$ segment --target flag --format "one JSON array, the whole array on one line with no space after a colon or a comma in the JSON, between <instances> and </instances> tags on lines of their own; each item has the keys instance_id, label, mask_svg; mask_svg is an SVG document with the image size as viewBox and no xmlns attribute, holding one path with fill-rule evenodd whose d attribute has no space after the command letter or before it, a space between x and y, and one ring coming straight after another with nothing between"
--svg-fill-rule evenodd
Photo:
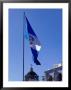
<instances>
[{"instance_id":1,"label":"flag","mask_svg":"<svg viewBox=\"0 0 71 90\"><path fill-rule=\"evenodd\" d=\"M29 42L31 50L33 57L34 63L37 65L41 65L41 64L38 59L38 54L41 48L41 45L38 39L31 26L26 16L27 28L27 29L29 37Z\"/></svg>"}]
</instances>

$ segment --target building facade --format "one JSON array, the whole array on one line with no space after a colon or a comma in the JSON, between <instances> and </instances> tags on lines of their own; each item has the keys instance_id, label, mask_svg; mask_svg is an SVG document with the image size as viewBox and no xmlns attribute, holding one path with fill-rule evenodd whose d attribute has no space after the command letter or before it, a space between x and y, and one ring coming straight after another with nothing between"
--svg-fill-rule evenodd
<instances>
[{"instance_id":1,"label":"building facade","mask_svg":"<svg viewBox=\"0 0 71 90\"><path fill-rule=\"evenodd\" d=\"M25 81L39 81L39 76L34 72L32 67L31 67L29 72L25 75Z\"/></svg>"},{"instance_id":2,"label":"building facade","mask_svg":"<svg viewBox=\"0 0 71 90\"><path fill-rule=\"evenodd\" d=\"M56 65L55 64L55 68L54 66L53 68L48 70L44 72L44 76L42 76L42 81L62 81L62 65L60 64ZM25 81L39 81L39 77L34 71L32 67L31 67L29 72L25 75Z\"/></svg>"},{"instance_id":3,"label":"building facade","mask_svg":"<svg viewBox=\"0 0 71 90\"><path fill-rule=\"evenodd\" d=\"M63 65L59 64L57 65L53 68L49 70L45 71L45 75L44 78L45 76L44 81L62 81L62 66Z\"/></svg>"}]
</instances>

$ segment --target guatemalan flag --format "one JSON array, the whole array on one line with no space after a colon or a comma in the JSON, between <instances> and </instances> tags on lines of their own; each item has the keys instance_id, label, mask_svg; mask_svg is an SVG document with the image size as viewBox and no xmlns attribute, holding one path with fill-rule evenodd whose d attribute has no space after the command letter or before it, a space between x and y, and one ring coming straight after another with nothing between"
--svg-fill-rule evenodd
<instances>
[{"instance_id":1,"label":"guatemalan flag","mask_svg":"<svg viewBox=\"0 0 71 90\"><path fill-rule=\"evenodd\" d=\"M27 25L27 29L29 37L29 42L31 50L33 57L34 63L37 65L41 65L41 64L38 60L38 54L41 48L41 45L38 39L31 26L27 18L26 19Z\"/></svg>"}]
</instances>

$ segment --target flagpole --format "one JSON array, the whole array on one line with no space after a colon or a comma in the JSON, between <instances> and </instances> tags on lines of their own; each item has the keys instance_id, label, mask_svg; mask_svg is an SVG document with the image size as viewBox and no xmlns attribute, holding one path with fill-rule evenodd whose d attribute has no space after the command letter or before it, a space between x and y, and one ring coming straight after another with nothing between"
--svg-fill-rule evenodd
<instances>
[{"instance_id":1,"label":"flagpole","mask_svg":"<svg viewBox=\"0 0 71 90\"><path fill-rule=\"evenodd\" d=\"M23 82L24 80L24 34L25 24L24 22L23 24ZM23 20L24 19L23 21L25 22L25 12L23 18L24 16Z\"/></svg>"},{"instance_id":2,"label":"flagpole","mask_svg":"<svg viewBox=\"0 0 71 90\"><path fill-rule=\"evenodd\" d=\"M23 27L23 82L24 80L24 25Z\"/></svg>"}]
</instances>

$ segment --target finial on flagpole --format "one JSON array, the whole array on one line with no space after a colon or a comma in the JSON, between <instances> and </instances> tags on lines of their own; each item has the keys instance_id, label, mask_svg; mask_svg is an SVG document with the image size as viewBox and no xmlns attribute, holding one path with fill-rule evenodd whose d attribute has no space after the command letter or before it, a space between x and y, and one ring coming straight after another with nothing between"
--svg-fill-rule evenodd
<instances>
[{"instance_id":1,"label":"finial on flagpole","mask_svg":"<svg viewBox=\"0 0 71 90\"><path fill-rule=\"evenodd\" d=\"M26 18L26 13L24 11L24 15Z\"/></svg>"},{"instance_id":2,"label":"finial on flagpole","mask_svg":"<svg viewBox=\"0 0 71 90\"><path fill-rule=\"evenodd\" d=\"M26 13L24 11L24 16L26 20Z\"/></svg>"},{"instance_id":3,"label":"finial on flagpole","mask_svg":"<svg viewBox=\"0 0 71 90\"><path fill-rule=\"evenodd\" d=\"M25 11L24 14L25 16Z\"/></svg>"}]
</instances>

